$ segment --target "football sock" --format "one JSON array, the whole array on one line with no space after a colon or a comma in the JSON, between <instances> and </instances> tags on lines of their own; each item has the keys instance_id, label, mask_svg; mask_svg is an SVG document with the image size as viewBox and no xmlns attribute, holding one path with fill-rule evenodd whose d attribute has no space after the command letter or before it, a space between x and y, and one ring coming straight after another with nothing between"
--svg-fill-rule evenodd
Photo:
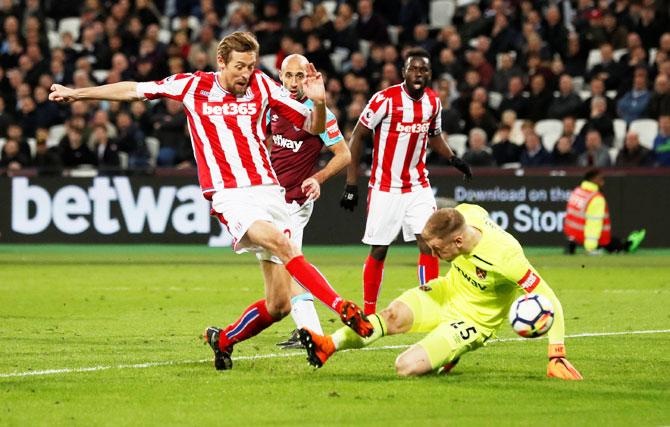
<instances>
[{"instance_id":1,"label":"football sock","mask_svg":"<svg viewBox=\"0 0 670 427\"><path fill-rule=\"evenodd\" d=\"M288 272L299 285L311 292L314 296L339 314L343 300L330 285L324 276L312 265L306 261L302 254L291 259L285 266Z\"/></svg>"},{"instance_id":2,"label":"football sock","mask_svg":"<svg viewBox=\"0 0 670 427\"><path fill-rule=\"evenodd\" d=\"M374 342L380 338L386 335L387 328L384 320L379 314L371 314L367 316L374 328L374 332L370 337L364 338L359 335L349 327L343 327L339 329L332 334L332 338L336 349L339 350L357 348L362 348Z\"/></svg>"},{"instance_id":3,"label":"football sock","mask_svg":"<svg viewBox=\"0 0 670 427\"><path fill-rule=\"evenodd\" d=\"M313 296L309 293L304 293L299 295L292 297L291 302L292 307L291 310L291 315L298 329L305 327L323 336L323 332L313 301Z\"/></svg>"},{"instance_id":4,"label":"football sock","mask_svg":"<svg viewBox=\"0 0 670 427\"><path fill-rule=\"evenodd\" d=\"M274 319L267 310L265 299L261 299L248 307L237 321L227 326L220 335L219 348L225 352L227 347L243 341L256 335L280 319Z\"/></svg>"},{"instance_id":5,"label":"football sock","mask_svg":"<svg viewBox=\"0 0 670 427\"><path fill-rule=\"evenodd\" d=\"M439 273L439 259L436 257L431 255L420 253L417 265L417 270L419 282L419 285L423 285L432 280L438 277Z\"/></svg>"},{"instance_id":6,"label":"football sock","mask_svg":"<svg viewBox=\"0 0 670 427\"><path fill-rule=\"evenodd\" d=\"M384 260L379 261L368 255L364 265L363 276L364 298L364 313L367 315L372 314L376 312L376 305L383 277Z\"/></svg>"}]
</instances>

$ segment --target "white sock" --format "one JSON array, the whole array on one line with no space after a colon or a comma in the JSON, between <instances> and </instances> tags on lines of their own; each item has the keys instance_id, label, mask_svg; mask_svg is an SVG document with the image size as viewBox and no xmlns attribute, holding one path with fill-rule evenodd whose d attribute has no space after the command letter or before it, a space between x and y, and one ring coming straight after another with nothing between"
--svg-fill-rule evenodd
<instances>
[{"instance_id":1,"label":"white sock","mask_svg":"<svg viewBox=\"0 0 670 427\"><path fill-rule=\"evenodd\" d=\"M291 315L298 329L305 327L323 336L323 331L317 314L314 306L313 297L310 293L304 293L299 295L292 297L291 302L292 306Z\"/></svg>"}]
</instances>

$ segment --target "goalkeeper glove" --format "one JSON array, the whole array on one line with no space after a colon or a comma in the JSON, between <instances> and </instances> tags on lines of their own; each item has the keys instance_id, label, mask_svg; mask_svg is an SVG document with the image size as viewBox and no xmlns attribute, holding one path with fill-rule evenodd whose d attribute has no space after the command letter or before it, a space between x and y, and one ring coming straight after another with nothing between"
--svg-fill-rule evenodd
<instances>
[{"instance_id":1,"label":"goalkeeper glove","mask_svg":"<svg viewBox=\"0 0 670 427\"><path fill-rule=\"evenodd\" d=\"M340 200L340 205L343 209L348 210L353 212L354 208L358 205L358 189L357 185L352 185L346 184L344 192Z\"/></svg>"},{"instance_id":2,"label":"goalkeeper glove","mask_svg":"<svg viewBox=\"0 0 670 427\"><path fill-rule=\"evenodd\" d=\"M567 380L583 380L582 376L565 357L566 354L564 344L549 344L548 355L549 353L549 363L547 369L547 376Z\"/></svg>"},{"instance_id":3,"label":"goalkeeper glove","mask_svg":"<svg viewBox=\"0 0 670 427\"><path fill-rule=\"evenodd\" d=\"M468 181L472 179L472 172L470 166L463 160L455 155L449 159L449 164L463 173L465 181Z\"/></svg>"}]
</instances>

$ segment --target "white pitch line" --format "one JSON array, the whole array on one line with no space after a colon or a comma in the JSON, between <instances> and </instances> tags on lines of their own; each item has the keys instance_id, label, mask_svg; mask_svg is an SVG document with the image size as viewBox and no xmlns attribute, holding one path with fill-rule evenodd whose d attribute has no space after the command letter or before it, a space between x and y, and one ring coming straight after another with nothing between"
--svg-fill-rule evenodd
<instances>
[{"instance_id":1,"label":"white pitch line","mask_svg":"<svg viewBox=\"0 0 670 427\"><path fill-rule=\"evenodd\" d=\"M205 363L211 362L211 359L200 359L198 360L166 361L160 362L150 362L134 364L107 365L79 368L69 368L22 372L8 373L0 373L0 378L26 377L35 376L43 376L61 374L102 371L113 369L143 369L153 367ZM658 334L670 333L670 329L655 330L623 331L616 332L586 333L566 335L566 338L601 337L627 335ZM304 356L304 352L288 352L284 353L275 353L247 356L243 356L235 357L234 360L253 360L273 358L283 358L300 356ZM356 350L369 351L391 350L408 348L410 345L392 345L385 346L362 348ZM511 338L495 339L488 342L509 342L532 341L526 338Z\"/></svg>"}]
</instances>

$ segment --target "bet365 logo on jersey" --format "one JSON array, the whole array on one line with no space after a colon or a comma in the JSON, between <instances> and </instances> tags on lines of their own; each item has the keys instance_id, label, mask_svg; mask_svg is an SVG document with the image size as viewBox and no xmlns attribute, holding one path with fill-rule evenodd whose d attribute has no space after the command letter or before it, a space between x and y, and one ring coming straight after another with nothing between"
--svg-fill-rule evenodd
<instances>
[{"instance_id":1,"label":"bet365 logo on jersey","mask_svg":"<svg viewBox=\"0 0 670 427\"><path fill-rule=\"evenodd\" d=\"M204 102L202 105L202 114L210 116L213 115L254 115L257 111L257 107L255 103L229 103L213 104Z\"/></svg>"}]
</instances>

